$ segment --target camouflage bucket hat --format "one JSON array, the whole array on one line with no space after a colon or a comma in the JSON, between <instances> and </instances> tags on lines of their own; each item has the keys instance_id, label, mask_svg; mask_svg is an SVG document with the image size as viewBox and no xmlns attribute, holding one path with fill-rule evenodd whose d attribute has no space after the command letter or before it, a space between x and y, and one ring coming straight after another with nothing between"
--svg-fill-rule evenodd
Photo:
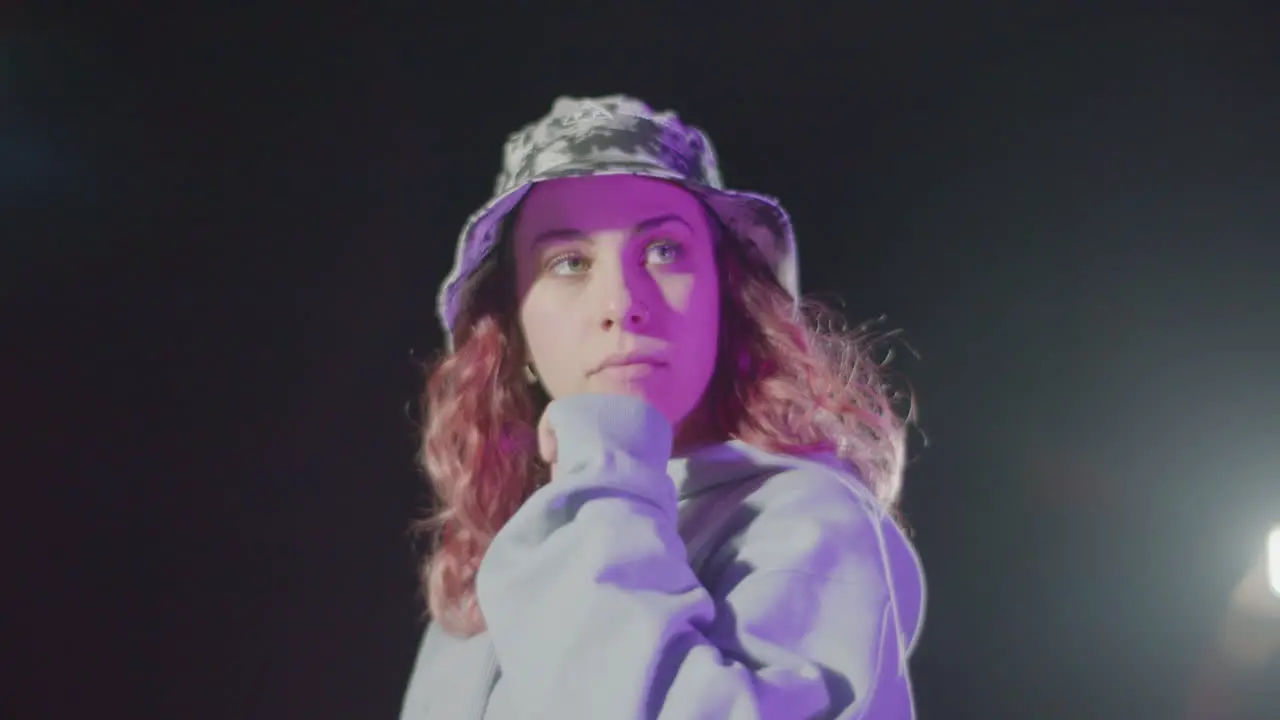
<instances>
[{"instance_id":1,"label":"camouflage bucket hat","mask_svg":"<svg viewBox=\"0 0 1280 720\"><path fill-rule=\"evenodd\" d=\"M715 153L708 137L699 129L683 124L673 112L656 112L638 99L619 95L590 99L558 98L548 115L510 136L505 145L503 165L492 199L468 219L459 239L453 268L440 289L437 309L451 349L454 324L469 300L467 279L479 268L500 239L502 222L537 182L573 176L628 174L675 181L700 197L739 241L752 243L782 285L793 297L799 297L797 252L790 218L777 200L764 195L725 189L719 173Z\"/></svg>"}]
</instances>

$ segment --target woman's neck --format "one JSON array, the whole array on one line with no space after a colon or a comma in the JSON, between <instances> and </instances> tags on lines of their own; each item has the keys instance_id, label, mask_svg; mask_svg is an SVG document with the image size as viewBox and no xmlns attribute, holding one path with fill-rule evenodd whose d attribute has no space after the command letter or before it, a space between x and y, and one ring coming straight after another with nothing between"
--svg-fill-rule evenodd
<instances>
[{"instance_id":1,"label":"woman's neck","mask_svg":"<svg viewBox=\"0 0 1280 720\"><path fill-rule=\"evenodd\" d=\"M722 443L728 440L729 436L714 419L714 415L705 402L698 405L697 409L683 420L676 429L672 457L683 457L701 448Z\"/></svg>"}]
</instances>

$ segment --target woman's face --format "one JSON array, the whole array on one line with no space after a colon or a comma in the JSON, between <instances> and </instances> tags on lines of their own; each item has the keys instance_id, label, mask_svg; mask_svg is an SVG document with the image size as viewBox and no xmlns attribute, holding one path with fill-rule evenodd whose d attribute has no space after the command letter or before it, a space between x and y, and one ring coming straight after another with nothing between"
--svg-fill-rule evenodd
<instances>
[{"instance_id":1,"label":"woman's face","mask_svg":"<svg viewBox=\"0 0 1280 720\"><path fill-rule=\"evenodd\" d=\"M545 390L553 399L587 391L640 396L662 412L677 427L700 402L714 371L719 327L719 284L711 228L700 202L686 190L661 180L620 175L558 179L536 185L526 198L515 222L514 237L520 322L532 364Z\"/></svg>"}]
</instances>

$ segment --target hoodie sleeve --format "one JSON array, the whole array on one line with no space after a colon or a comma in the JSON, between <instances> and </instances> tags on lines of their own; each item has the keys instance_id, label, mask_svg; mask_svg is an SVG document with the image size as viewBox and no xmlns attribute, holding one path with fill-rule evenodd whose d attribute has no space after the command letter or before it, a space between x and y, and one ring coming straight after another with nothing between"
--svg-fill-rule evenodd
<instances>
[{"instance_id":1,"label":"hoodie sleeve","mask_svg":"<svg viewBox=\"0 0 1280 720\"><path fill-rule=\"evenodd\" d=\"M580 395L556 401L548 410L559 443L554 481L536 492L497 535L478 570L478 597L501 670L503 691L521 718L627 718L765 720L828 718L906 720L914 716L906 662L923 607L919 562L894 524L837 482L812 483L819 469L795 470L794 484L837 489L825 498L798 492L752 519L735 554L712 588L704 588L688 564L686 547L677 532L677 491L665 471L672 440L669 423L646 402L620 396ZM913 598L904 619L894 573L901 573Z\"/></svg>"}]
</instances>

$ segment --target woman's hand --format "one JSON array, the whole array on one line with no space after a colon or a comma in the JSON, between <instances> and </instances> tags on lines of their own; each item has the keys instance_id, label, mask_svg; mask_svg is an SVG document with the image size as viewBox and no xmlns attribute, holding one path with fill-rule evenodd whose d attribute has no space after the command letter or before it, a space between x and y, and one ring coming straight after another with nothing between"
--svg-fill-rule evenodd
<instances>
[{"instance_id":1,"label":"woman's hand","mask_svg":"<svg viewBox=\"0 0 1280 720\"><path fill-rule=\"evenodd\" d=\"M672 429L668 421L657 408L640 398L609 393L578 393L549 403L537 423L536 432L538 455L554 472L560 457L558 432L563 432L573 447L566 446L563 457L571 463L577 460L588 462L602 452L620 451L634 456L637 461L657 467L664 467L672 452Z\"/></svg>"},{"instance_id":2,"label":"woman's hand","mask_svg":"<svg viewBox=\"0 0 1280 720\"><path fill-rule=\"evenodd\" d=\"M557 440L549 419L549 413L544 410L538 424L537 433L538 448L540 457L550 466L554 466L557 455Z\"/></svg>"}]
</instances>

